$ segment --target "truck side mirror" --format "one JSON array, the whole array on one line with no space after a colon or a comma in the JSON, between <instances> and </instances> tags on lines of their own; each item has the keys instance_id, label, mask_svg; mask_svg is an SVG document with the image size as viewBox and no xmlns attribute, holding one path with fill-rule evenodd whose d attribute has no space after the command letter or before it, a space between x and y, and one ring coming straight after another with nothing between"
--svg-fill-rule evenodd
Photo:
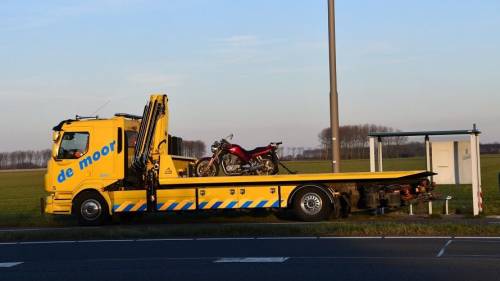
<instances>
[{"instance_id":1,"label":"truck side mirror","mask_svg":"<svg viewBox=\"0 0 500 281\"><path fill-rule=\"evenodd\" d=\"M58 155L58 150L59 150L57 145L54 145L52 149L52 157L55 159L57 159Z\"/></svg>"},{"instance_id":2,"label":"truck side mirror","mask_svg":"<svg viewBox=\"0 0 500 281\"><path fill-rule=\"evenodd\" d=\"M59 139L61 134L60 131L54 131L52 136L52 140L55 144Z\"/></svg>"},{"instance_id":3,"label":"truck side mirror","mask_svg":"<svg viewBox=\"0 0 500 281\"><path fill-rule=\"evenodd\" d=\"M59 145L57 144L61 136L61 134L59 131L55 131L53 134L52 139L53 140L52 151L51 153L53 158L56 160L58 156L59 149Z\"/></svg>"}]
</instances>

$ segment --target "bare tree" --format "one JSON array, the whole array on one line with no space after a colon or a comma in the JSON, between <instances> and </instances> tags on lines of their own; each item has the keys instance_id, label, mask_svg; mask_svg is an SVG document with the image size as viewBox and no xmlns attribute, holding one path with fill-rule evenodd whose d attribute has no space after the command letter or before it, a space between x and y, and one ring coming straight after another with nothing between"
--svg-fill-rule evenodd
<instances>
[{"instance_id":1,"label":"bare tree","mask_svg":"<svg viewBox=\"0 0 500 281\"><path fill-rule=\"evenodd\" d=\"M393 132L398 130L389 127L371 124L364 124L360 125L345 125L340 127L339 133L340 137L341 155L343 159L354 159L367 158L369 153L368 136L369 132ZM408 139L405 137L392 137L390 138L384 138L383 141L385 152L386 157L399 157L402 145L406 143ZM320 146L323 152L322 155L322 159L331 159L331 133L329 128L324 128L318 135Z\"/></svg>"}]
</instances>

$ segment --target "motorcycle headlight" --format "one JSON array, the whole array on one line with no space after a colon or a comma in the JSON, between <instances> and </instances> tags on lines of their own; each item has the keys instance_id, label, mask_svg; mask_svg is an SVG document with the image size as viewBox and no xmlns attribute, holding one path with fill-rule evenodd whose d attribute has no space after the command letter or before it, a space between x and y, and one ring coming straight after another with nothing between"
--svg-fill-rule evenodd
<instances>
[{"instance_id":1,"label":"motorcycle headlight","mask_svg":"<svg viewBox=\"0 0 500 281\"><path fill-rule=\"evenodd\" d=\"M214 153L219 149L215 146L211 146L211 150L213 154Z\"/></svg>"}]
</instances>

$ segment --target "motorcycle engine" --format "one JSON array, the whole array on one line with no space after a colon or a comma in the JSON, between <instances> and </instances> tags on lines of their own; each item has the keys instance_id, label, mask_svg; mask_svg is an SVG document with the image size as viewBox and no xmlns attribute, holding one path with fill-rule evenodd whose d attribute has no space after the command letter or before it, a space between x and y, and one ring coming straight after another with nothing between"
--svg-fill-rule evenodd
<instances>
[{"instance_id":1,"label":"motorcycle engine","mask_svg":"<svg viewBox=\"0 0 500 281\"><path fill-rule=\"evenodd\" d=\"M238 157L234 155L230 154L227 154L223 156L222 160L226 170L229 173L235 173L240 171L241 169L241 163Z\"/></svg>"}]
</instances>

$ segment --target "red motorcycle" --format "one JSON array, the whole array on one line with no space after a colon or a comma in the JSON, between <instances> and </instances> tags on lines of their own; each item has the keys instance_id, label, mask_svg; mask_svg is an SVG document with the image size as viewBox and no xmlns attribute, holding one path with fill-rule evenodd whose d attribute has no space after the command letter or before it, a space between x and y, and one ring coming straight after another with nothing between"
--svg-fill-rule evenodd
<instances>
[{"instance_id":1,"label":"red motorcycle","mask_svg":"<svg viewBox=\"0 0 500 281\"><path fill-rule=\"evenodd\" d=\"M219 174L220 167L222 167L223 173L228 176L245 175L270 175L277 174L279 170L279 160L276 152L279 146L282 142L271 143L267 146L263 147L258 147L252 150L248 151L238 145L229 142L233 137L232 133L229 137L223 138L219 141L215 141L211 147L212 157L207 157L199 159L195 167L196 175L200 177L215 176Z\"/></svg>"}]
</instances>

